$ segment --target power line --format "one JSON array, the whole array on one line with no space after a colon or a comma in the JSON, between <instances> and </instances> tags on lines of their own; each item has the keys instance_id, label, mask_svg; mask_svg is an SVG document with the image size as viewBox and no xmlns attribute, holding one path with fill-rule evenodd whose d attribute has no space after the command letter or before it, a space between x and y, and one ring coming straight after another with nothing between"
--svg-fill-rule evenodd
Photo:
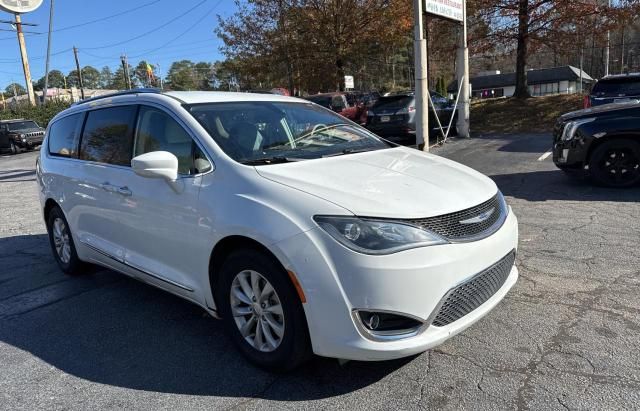
<instances>
[{"instance_id":1,"label":"power line","mask_svg":"<svg viewBox=\"0 0 640 411\"><path fill-rule=\"evenodd\" d=\"M73 29L86 26L92 24L104 21L124 15L152 5L160 2L164 0L155 0L141 5L112 15L78 24L57 29L52 32L59 32Z\"/></svg>"},{"instance_id":2,"label":"power line","mask_svg":"<svg viewBox=\"0 0 640 411\"><path fill-rule=\"evenodd\" d=\"M219 0L211 9L201 16L201 18L199 19L186 30L161 46L160 46L137 55L131 56L133 58L141 57L153 52L161 49L169 45L175 41L182 37L192 30L200 23L206 18L218 7L219 7L223 0Z\"/></svg>"},{"instance_id":3,"label":"power line","mask_svg":"<svg viewBox=\"0 0 640 411\"><path fill-rule=\"evenodd\" d=\"M156 32L166 27L170 24L178 20L204 4L208 0L202 0L193 7L181 14L158 26L153 29L136 36L123 41L119 41L115 43L105 45L93 47L85 47L84 50L95 50L109 48L128 43L139 39L148 35Z\"/></svg>"},{"instance_id":4,"label":"power line","mask_svg":"<svg viewBox=\"0 0 640 411\"><path fill-rule=\"evenodd\" d=\"M155 0L130 9L128 9L123 11L112 15L89 21L65 27L60 28L52 31L53 32L58 32L65 31L89 25L108 20L125 15L160 2L164 0ZM0 41L9 40L15 40L15 37L5 37L0 39ZM45 33L36 32L34 33L32 32L28 34L36 35L40 35ZM8 31L7 29L2 31ZM27 34L27 32L24 33Z\"/></svg>"}]
</instances>

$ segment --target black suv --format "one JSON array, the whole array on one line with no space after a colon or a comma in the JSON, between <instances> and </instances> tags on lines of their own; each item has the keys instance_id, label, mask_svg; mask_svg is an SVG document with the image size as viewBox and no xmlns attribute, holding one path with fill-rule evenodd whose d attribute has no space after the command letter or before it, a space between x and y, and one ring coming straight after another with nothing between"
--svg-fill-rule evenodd
<instances>
[{"instance_id":1,"label":"black suv","mask_svg":"<svg viewBox=\"0 0 640 411\"><path fill-rule=\"evenodd\" d=\"M567 172L578 171L586 174L597 184L613 187L628 187L640 183L640 103L619 103L605 105L565 114L559 118L554 131L553 159L556 166Z\"/></svg>"},{"instance_id":2,"label":"black suv","mask_svg":"<svg viewBox=\"0 0 640 411\"><path fill-rule=\"evenodd\" d=\"M42 144L44 137L45 129L39 126L35 121L19 119L7 120L0 121L0 151L9 151L14 154L19 153L22 149L27 150L32 149Z\"/></svg>"},{"instance_id":3,"label":"black suv","mask_svg":"<svg viewBox=\"0 0 640 411\"><path fill-rule=\"evenodd\" d=\"M640 73L635 74L628 74L607 76L599 80L593 87L589 97L587 107L593 107L616 102L625 102L631 100L640 100Z\"/></svg>"}]
</instances>

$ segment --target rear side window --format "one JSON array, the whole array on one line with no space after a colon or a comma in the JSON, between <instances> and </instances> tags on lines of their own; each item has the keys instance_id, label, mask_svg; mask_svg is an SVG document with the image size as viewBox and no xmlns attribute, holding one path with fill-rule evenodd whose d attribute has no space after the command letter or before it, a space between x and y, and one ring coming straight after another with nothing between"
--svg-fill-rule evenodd
<instances>
[{"instance_id":1,"label":"rear side window","mask_svg":"<svg viewBox=\"0 0 640 411\"><path fill-rule=\"evenodd\" d=\"M126 166L130 165L133 142L133 135L137 106L121 106L95 110L88 112L85 126L81 141L80 159L110 164Z\"/></svg>"},{"instance_id":2,"label":"rear side window","mask_svg":"<svg viewBox=\"0 0 640 411\"><path fill-rule=\"evenodd\" d=\"M49 154L55 156L77 158L77 151L79 138L82 125L82 118L85 113L79 113L61 119L52 124L49 130L48 143Z\"/></svg>"}]
</instances>

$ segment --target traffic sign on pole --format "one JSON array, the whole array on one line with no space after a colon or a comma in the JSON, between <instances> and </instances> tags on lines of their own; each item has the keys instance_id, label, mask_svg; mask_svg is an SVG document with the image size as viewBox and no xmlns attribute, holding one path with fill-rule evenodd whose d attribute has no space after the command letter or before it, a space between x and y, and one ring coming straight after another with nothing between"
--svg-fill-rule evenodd
<instances>
[{"instance_id":1,"label":"traffic sign on pole","mask_svg":"<svg viewBox=\"0 0 640 411\"><path fill-rule=\"evenodd\" d=\"M44 0L0 0L0 10L5 11L9 13L15 14L19 14L31 12L35 10L41 6Z\"/></svg>"}]
</instances>

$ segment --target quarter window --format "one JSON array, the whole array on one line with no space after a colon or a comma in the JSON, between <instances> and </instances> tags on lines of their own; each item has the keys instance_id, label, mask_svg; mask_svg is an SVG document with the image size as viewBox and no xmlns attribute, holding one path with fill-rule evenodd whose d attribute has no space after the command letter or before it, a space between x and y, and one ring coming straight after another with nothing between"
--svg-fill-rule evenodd
<instances>
[{"instance_id":1,"label":"quarter window","mask_svg":"<svg viewBox=\"0 0 640 411\"><path fill-rule=\"evenodd\" d=\"M185 175L192 175L208 171L211 167L210 163L185 129L167 113L154 108L141 106L139 115L134 150L134 157L146 153L156 151L166 151L175 155L178 159L178 173Z\"/></svg>"},{"instance_id":2,"label":"quarter window","mask_svg":"<svg viewBox=\"0 0 640 411\"><path fill-rule=\"evenodd\" d=\"M79 113L61 119L52 124L49 130L48 143L49 154L55 156L76 158L77 154L78 142L82 125L82 120L83 114Z\"/></svg>"},{"instance_id":3,"label":"quarter window","mask_svg":"<svg viewBox=\"0 0 640 411\"><path fill-rule=\"evenodd\" d=\"M89 111L81 141L80 159L124 166L129 166L130 164L133 141L133 135L137 106L120 106Z\"/></svg>"}]
</instances>

